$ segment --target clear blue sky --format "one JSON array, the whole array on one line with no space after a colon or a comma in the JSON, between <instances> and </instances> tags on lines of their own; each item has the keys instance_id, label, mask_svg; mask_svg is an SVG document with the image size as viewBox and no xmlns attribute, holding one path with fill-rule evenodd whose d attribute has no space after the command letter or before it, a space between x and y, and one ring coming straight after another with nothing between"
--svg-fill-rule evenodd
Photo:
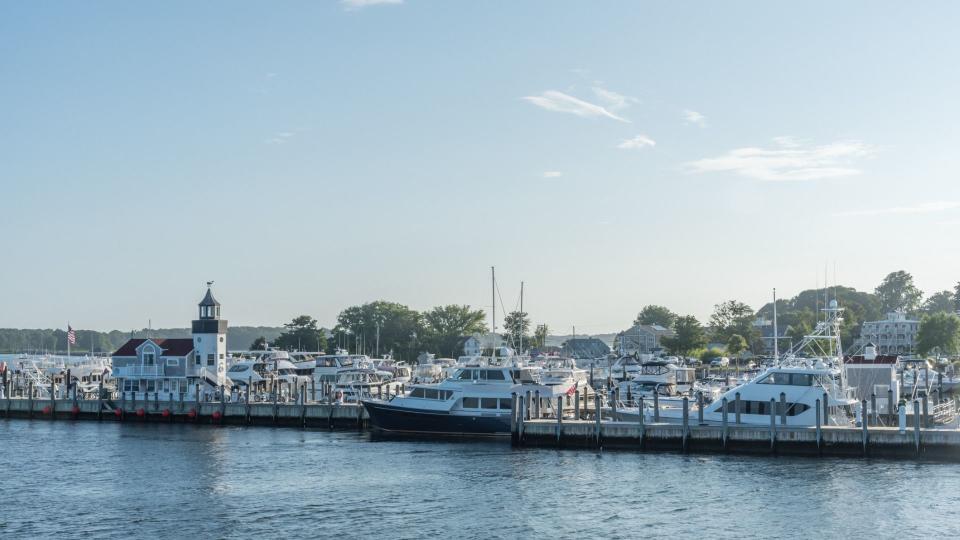
<instances>
[{"instance_id":1,"label":"clear blue sky","mask_svg":"<svg viewBox=\"0 0 960 540\"><path fill-rule=\"evenodd\" d=\"M445 302L489 306L489 267L496 264L505 301L513 308L521 280L526 281L528 312L556 332L596 333L624 329L643 304L658 303L705 320L715 303L734 297L758 307L776 286L784 297L823 282L823 266L842 283L870 290L890 271L903 268L929 293L952 286L960 277L953 238L960 232L960 185L957 176L960 4L884 2L496 2L333 0L326 2L2 2L0 11L0 326L114 328L186 325L211 278L231 324L278 324L305 312L329 326L343 307L382 298L422 309Z\"/></svg>"}]
</instances>

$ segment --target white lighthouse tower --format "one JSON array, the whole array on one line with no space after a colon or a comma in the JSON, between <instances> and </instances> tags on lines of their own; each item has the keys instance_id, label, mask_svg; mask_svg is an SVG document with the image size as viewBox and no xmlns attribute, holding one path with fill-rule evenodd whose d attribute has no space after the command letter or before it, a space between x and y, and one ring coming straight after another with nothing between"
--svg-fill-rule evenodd
<instances>
[{"instance_id":1,"label":"white lighthouse tower","mask_svg":"<svg viewBox=\"0 0 960 540\"><path fill-rule=\"evenodd\" d=\"M192 330L194 349L201 379L214 386L224 386L226 378L226 343L227 321L220 318L221 304L213 297L211 289L213 282L207 282L208 288L206 294L199 304L199 319L192 321Z\"/></svg>"}]
</instances>

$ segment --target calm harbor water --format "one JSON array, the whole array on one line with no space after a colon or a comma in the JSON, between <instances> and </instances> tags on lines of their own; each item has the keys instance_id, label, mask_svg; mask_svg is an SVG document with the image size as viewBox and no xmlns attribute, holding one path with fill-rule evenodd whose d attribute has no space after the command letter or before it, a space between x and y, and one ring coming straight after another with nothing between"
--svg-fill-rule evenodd
<instances>
[{"instance_id":1,"label":"calm harbor water","mask_svg":"<svg viewBox=\"0 0 960 540\"><path fill-rule=\"evenodd\" d=\"M388 538L446 537L479 538L553 537L560 538L636 538L641 536L801 538L822 537L960 537L960 465L881 461L683 455L510 448L509 443L372 440L367 434L279 429L150 424L0 420L0 537L181 538L293 537Z\"/></svg>"}]
</instances>

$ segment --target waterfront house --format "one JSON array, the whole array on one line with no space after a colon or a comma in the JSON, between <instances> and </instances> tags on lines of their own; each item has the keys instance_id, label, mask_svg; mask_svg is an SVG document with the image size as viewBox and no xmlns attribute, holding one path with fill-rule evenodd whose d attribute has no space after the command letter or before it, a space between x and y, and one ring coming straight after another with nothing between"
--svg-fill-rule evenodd
<instances>
[{"instance_id":1,"label":"waterfront house","mask_svg":"<svg viewBox=\"0 0 960 540\"><path fill-rule=\"evenodd\" d=\"M130 339L112 354L112 375L118 382L118 390L131 393L138 399L178 400L182 398L195 399L197 392L211 396L226 383L226 343L227 321L220 318L221 305L213 296L209 285L206 294L199 304L199 318L192 322L192 338L148 338Z\"/></svg>"},{"instance_id":2,"label":"waterfront house","mask_svg":"<svg viewBox=\"0 0 960 540\"><path fill-rule=\"evenodd\" d=\"M564 342L562 348L562 353L565 357L584 359L600 358L605 356L610 353L610 348L606 343L597 338L590 337L588 338L571 338Z\"/></svg>"},{"instance_id":3,"label":"waterfront house","mask_svg":"<svg viewBox=\"0 0 960 540\"><path fill-rule=\"evenodd\" d=\"M618 351L622 354L630 355L635 353L646 354L653 354L662 350L661 340L665 337L672 337L676 334L673 330L659 325L634 325L630 328L617 334L614 340L614 350Z\"/></svg>"},{"instance_id":4,"label":"waterfront house","mask_svg":"<svg viewBox=\"0 0 960 540\"><path fill-rule=\"evenodd\" d=\"M920 321L909 317L902 311L896 311L887 314L884 320L876 321L867 321L862 323L860 336L855 342L855 348L859 349L869 344L876 345L876 352L881 355L894 354L913 354L915 350L919 329Z\"/></svg>"}]
</instances>

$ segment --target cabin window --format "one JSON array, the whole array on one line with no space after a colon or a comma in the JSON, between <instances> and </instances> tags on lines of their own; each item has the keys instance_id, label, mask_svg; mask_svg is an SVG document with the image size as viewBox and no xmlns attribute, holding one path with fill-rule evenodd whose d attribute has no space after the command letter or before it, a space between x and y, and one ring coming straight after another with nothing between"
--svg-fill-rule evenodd
<instances>
[{"instance_id":1,"label":"cabin window","mask_svg":"<svg viewBox=\"0 0 960 540\"><path fill-rule=\"evenodd\" d=\"M435 389L424 389L424 392L425 398L430 399L438 399L438 391Z\"/></svg>"},{"instance_id":2,"label":"cabin window","mask_svg":"<svg viewBox=\"0 0 960 540\"><path fill-rule=\"evenodd\" d=\"M498 398L481 398L481 408L486 409L498 409Z\"/></svg>"},{"instance_id":3,"label":"cabin window","mask_svg":"<svg viewBox=\"0 0 960 540\"><path fill-rule=\"evenodd\" d=\"M479 398L473 397L463 397L463 408L479 408Z\"/></svg>"},{"instance_id":4,"label":"cabin window","mask_svg":"<svg viewBox=\"0 0 960 540\"><path fill-rule=\"evenodd\" d=\"M500 408L504 409L508 410L512 409L511 399L509 398L499 398Z\"/></svg>"},{"instance_id":5,"label":"cabin window","mask_svg":"<svg viewBox=\"0 0 960 540\"><path fill-rule=\"evenodd\" d=\"M464 369L460 371L457 377L457 380L471 380L476 378L475 373L476 370Z\"/></svg>"},{"instance_id":6,"label":"cabin window","mask_svg":"<svg viewBox=\"0 0 960 540\"><path fill-rule=\"evenodd\" d=\"M485 378L488 380L505 380L502 370L485 370Z\"/></svg>"},{"instance_id":7,"label":"cabin window","mask_svg":"<svg viewBox=\"0 0 960 540\"><path fill-rule=\"evenodd\" d=\"M763 415L768 416L771 411L770 401L741 400L740 403L741 414ZM786 405L786 416L795 416L801 414L810 409L809 405L802 403L796 403L788 402ZM736 414L736 400L727 402L727 411L731 414ZM775 414L779 416L781 413L781 405L779 401L776 401L773 408Z\"/></svg>"},{"instance_id":8,"label":"cabin window","mask_svg":"<svg viewBox=\"0 0 960 540\"><path fill-rule=\"evenodd\" d=\"M409 397L418 398L425 398L424 389L422 388L417 387L419 388L415 388L409 393Z\"/></svg>"}]
</instances>

